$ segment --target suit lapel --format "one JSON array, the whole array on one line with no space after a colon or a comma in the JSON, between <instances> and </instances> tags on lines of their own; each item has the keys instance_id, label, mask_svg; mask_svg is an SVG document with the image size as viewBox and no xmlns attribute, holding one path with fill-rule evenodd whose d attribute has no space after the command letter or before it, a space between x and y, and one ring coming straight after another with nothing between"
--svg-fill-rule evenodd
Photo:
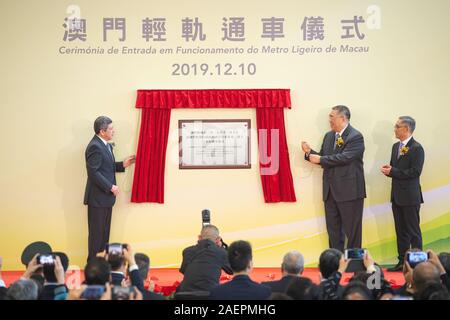
<instances>
[{"instance_id":1,"label":"suit lapel","mask_svg":"<svg viewBox=\"0 0 450 320\"><path fill-rule=\"evenodd\" d=\"M396 161L397 163L403 158L407 156L407 154L398 156L399 152L400 152L399 147L400 142L398 142L396 146ZM408 153L410 152L412 144L414 143L414 139L412 137L405 146L409 148Z\"/></svg>"},{"instance_id":2,"label":"suit lapel","mask_svg":"<svg viewBox=\"0 0 450 320\"><path fill-rule=\"evenodd\" d=\"M110 153L109 147L110 146L106 145L105 144L96 134L95 137L96 137L98 142L102 145L105 151L108 155L108 156L111 160L113 163L114 164L115 160L114 162L114 157L112 152L112 148L111 147L111 151Z\"/></svg>"},{"instance_id":3,"label":"suit lapel","mask_svg":"<svg viewBox=\"0 0 450 320\"><path fill-rule=\"evenodd\" d=\"M337 148L333 149L333 153L336 154L342 152L342 151L344 147L347 142L347 138L351 130L351 128L350 124L349 124L342 134L341 138L343 139L344 143L341 147L336 146L336 147ZM336 133L334 133L333 148L335 141L334 143Z\"/></svg>"}]
</instances>

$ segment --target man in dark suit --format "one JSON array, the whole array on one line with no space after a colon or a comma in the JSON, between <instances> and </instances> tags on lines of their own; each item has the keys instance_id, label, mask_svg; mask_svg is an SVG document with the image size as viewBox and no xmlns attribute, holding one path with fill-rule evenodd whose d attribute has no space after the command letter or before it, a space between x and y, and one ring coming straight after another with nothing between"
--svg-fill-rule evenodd
<instances>
[{"instance_id":1,"label":"man in dark suit","mask_svg":"<svg viewBox=\"0 0 450 320\"><path fill-rule=\"evenodd\" d=\"M272 293L278 292L279 293L286 293L287 290L292 280L298 278L302 273L304 269L304 259L301 253L295 250L289 252L284 255L282 265L281 264L282 277L280 280L264 282L261 283L271 288Z\"/></svg>"},{"instance_id":2,"label":"man in dark suit","mask_svg":"<svg viewBox=\"0 0 450 320\"><path fill-rule=\"evenodd\" d=\"M196 245L187 248L183 250L183 259L180 271L184 276L183 280L177 289L177 292L210 291L213 287L218 286L222 269L229 274L233 274L228 261L227 252L222 245L222 239L220 236L218 228L212 225L207 225L202 228Z\"/></svg>"},{"instance_id":3,"label":"man in dark suit","mask_svg":"<svg viewBox=\"0 0 450 320\"><path fill-rule=\"evenodd\" d=\"M422 249L422 238L420 226L420 207L423 200L420 183L420 176L423 168L425 155L424 150L420 143L414 140L412 136L415 129L415 121L412 117L406 116L400 117L395 125L395 137L400 140L392 146L390 165L384 165L381 169L382 173L388 177L392 178L391 199L393 213L397 240L398 260L398 264L388 271L401 271L406 251L411 248Z\"/></svg>"},{"instance_id":4,"label":"man in dark suit","mask_svg":"<svg viewBox=\"0 0 450 320\"><path fill-rule=\"evenodd\" d=\"M142 294L144 300L164 300L163 296L149 291L145 289L143 280L139 271L139 268L136 262L135 256L132 249L129 244L124 246L122 250L122 254L107 254L107 259L111 266L111 284L115 286L122 286L125 279L126 281L126 271L128 271L128 275L130 284L136 287Z\"/></svg>"},{"instance_id":5,"label":"man in dark suit","mask_svg":"<svg viewBox=\"0 0 450 320\"><path fill-rule=\"evenodd\" d=\"M228 257L234 276L232 280L226 283L213 288L211 291L210 299L215 300L265 300L269 298L271 294L271 289L268 287L251 280L249 276L253 267L252 258L252 249L250 244L246 241L236 241L231 244L228 249Z\"/></svg>"},{"instance_id":6,"label":"man in dark suit","mask_svg":"<svg viewBox=\"0 0 450 320\"><path fill-rule=\"evenodd\" d=\"M350 125L350 110L345 106L340 105L332 108L329 119L331 130L325 135L320 152L313 151L307 142L302 142L302 149L305 153L305 159L313 163L321 165L323 169L323 199L325 206L325 213L326 223L329 239L329 247L344 251L346 235L348 241L347 248L361 248L362 238L362 220L364 199L366 195L363 161L363 156L365 148L362 134Z\"/></svg>"},{"instance_id":7,"label":"man in dark suit","mask_svg":"<svg viewBox=\"0 0 450 320\"><path fill-rule=\"evenodd\" d=\"M114 137L114 128L112 124L112 120L104 116L99 116L94 123L94 128L95 134L86 149L85 154L87 173L87 181L84 199L84 204L88 206L88 220L89 234L88 247L89 253L88 260L96 256L97 253L103 251L109 240L112 210L114 203L119 192L119 188L116 184L115 172L124 172L126 168L136 161L134 155L127 158L122 162L116 162L114 156L112 145L108 143Z\"/></svg>"}]
</instances>

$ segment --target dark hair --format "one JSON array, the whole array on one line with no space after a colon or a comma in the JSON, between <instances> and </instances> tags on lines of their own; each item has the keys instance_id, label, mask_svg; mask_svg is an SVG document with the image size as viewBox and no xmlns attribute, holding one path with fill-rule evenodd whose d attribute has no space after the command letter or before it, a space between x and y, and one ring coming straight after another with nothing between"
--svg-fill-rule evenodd
<instances>
[{"instance_id":1,"label":"dark hair","mask_svg":"<svg viewBox=\"0 0 450 320\"><path fill-rule=\"evenodd\" d=\"M319 262L319 268L323 278L328 278L335 272L339 269L339 263L343 253L336 249L327 249L320 255Z\"/></svg>"},{"instance_id":2,"label":"dark hair","mask_svg":"<svg viewBox=\"0 0 450 320\"><path fill-rule=\"evenodd\" d=\"M430 262L422 262L415 267L413 271L413 284L417 292L421 291L429 284L433 282L440 282L440 274L438 269L435 265Z\"/></svg>"},{"instance_id":3,"label":"dark hair","mask_svg":"<svg viewBox=\"0 0 450 320\"><path fill-rule=\"evenodd\" d=\"M439 259L445 270L448 275L450 275L450 253L444 252L443 252L438 255Z\"/></svg>"},{"instance_id":4,"label":"dark hair","mask_svg":"<svg viewBox=\"0 0 450 320\"><path fill-rule=\"evenodd\" d=\"M106 130L108 127L108 125L112 123L112 120L109 118L105 116L98 116L94 122L94 130L95 134L100 134L98 133L102 130Z\"/></svg>"},{"instance_id":5,"label":"dark hair","mask_svg":"<svg viewBox=\"0 0 450 320\"><path fill-rule=\"evenodd\" d=\"M248 266L252 259L252 248L249 242L241 240L233 242L228 249L228 258L233 272L240 272L246 270Z\"/></svg>"},{"instance_id":6,"label":"dark hair","mask_svg":"<svg viewBox=\"0 0 450 320\"><path fill-rule=\"evenodd\" d=\"M318 288L310 279L302 277L294 277L290 282L287 288L286 292L289 296L295 300L316 300L318 296Z\"/></svg>"},{"instance_id":7,"label":"dark hair","mask_svg":"<svg viewBox=\"0 0 450 320\"><path fill-rule=\"evenodd\" d=\"M44 277L47 282L53 282L53 283L57 282L57 279L55 273L55 265L53 264L44 264L43 267L43 271Z\"/></svg>"},{"instance_id":8,"label":"dark hair","mask_svg":"<svg viewBox=\"0 0 450 320\"><path fill-rule=\"evenodd\" d=\"M419 292L418 291L416 296L418 300L448 300L449 298L449 293L446 287L444 287L441 283L437 282L433 282L426 284L423 289Z\"/></svg>"},{"instance_id":9,"label":"dark hair","mask_svg":"<svg viewBox=\"0 0 450 320\"><path fill-rule=\"evenodd\" d=\"M135 260L139 270L139 273L142 279L144 280L147 278L150 267L150 261L149 257L145 254L141 253L136 253L135 256Z\"/></svg>"},{"instance_id":10,"label":"dark hair","mask_svg":"<svg viewBox=\"0 0 450 320\"><path fill-rule=\"evenodd\" d=\"M408 116L400 116L399 119L402 123L408 127L410 133L413 133L415 129L416 123L414 119L412 117Z\"/></svg>"},{"instance_id":11,"label":"dark hair","mask_svg":"<svg viewBox=\"0 0 450 320\"><path fill-rule=\"evenodd\" d=\"M348 297L353 294L359 294L363 299L364 300L373 300L372 292L371 292L363 282L357 281L353 281L346 286L342 294L342 300L349 300Z\"/></svg>"},{"instance_id":12,"label":"dark hair","mask_svg":"<svg viewBox=\"0 0 450 320\"><path fill-rule=\"evenodd\" d=\"M108 255L108 260L107 260L111 267L112 272L113 271L116 271L123 267L125 263L125 259L123 255L121 254L120 254L113 253Z\"/></svg>"},{"instance_id":13,"label":"dark hair","mask_svg":"<svg viewBox=\"0 0 450 320\"><path fill-rule=\"evenodd\" d=\"M343 105L338 105L334 107L331 109L336 111L341 115L348 120L350 120L351 116L351 115L350 111L348 107Z\"/></svg>"},{"instance_id":14,"label":"dark hair","mask_svg":"<svg viewBox=\"0 0 450 320\"><path fill-rule=\"evenodd\" d=\"M105 285L109 281L111 269L110 264L103 258L97 257L93 257L95 258L90 259L85 268L84 273L85 277L85 281L87 285Z\"/></svg>"}]
</instances>

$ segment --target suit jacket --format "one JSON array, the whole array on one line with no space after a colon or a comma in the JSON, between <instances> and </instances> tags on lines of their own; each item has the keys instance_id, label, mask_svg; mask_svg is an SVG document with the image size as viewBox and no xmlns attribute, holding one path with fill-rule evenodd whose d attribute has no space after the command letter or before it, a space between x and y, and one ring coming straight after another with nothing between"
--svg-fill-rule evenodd
<instances>
[{"instance_id":1,"label":"suit jacket","mask_svg":"<svg viewBox=\"0 0 450 320\"><path fill-rule=\"evenodd\" d=\"M213 300L266 300L270 297L271 293L271 288L253 281L246 275L237 275L230 281L214 288L211 291L210 299Z\"/></svg>"},{"instance_id":2,"label":"suit jacket","mask_svg":"<svg viewBox=\"0 0 450 320\"><path fill-rule=\"evenodd\" d=\"M395 143L392 148L391 159L390 164L392 167L390 174L392 180L391 197L391 201L400 206L411 206L423 203L423 198L420 183L420 176L423 168L425 155L424 150L420 143L411 138L406 147L410 148L407 153L398 157L399 151L399 146L400 142Z\"/></svg>"},{"instance_id":3,"label":"suit jacket","mask_svg":"<svg viewBox=\"0 0 450 320\"><path fill-rule=\"evenodd\" d=\"M178 292L187 291L210 291L211 289L219 284L220 277L222 269L228 274L232 274L232 271L228 261L227 251L223 248L219 247L211 240L206 239L198 241L197 245L189 247L183 250L183 260L179 271L184 274L183 280L177 289Z\"/></svg>"},{"instance_id":4,"label":"suit jacket","mask_svg":"<svg viewBox=\"0 0 450 320\"><path fill-rule=\"evenodd\" d=\"M267 286L271 288L272 293L277 292L282 293L286 293L287 290L292 280L298 278L297 276L291 275L286 275L279 280L273 281L262 282L261 284Z\"/></svg>"},{"instance_id":5,"label":"suit jacket","mask_svg":"<svg viewBox=\"0 0 450 320\"><path fill-rule=\"evenodd\" d=\"M115 161L111 145L111 152L101 139L96 134L86 148L85 154L87 173L88 177L85 190L84 204L96 207L111 207L114 205L116 198L111 191L112 185L116 183L115 172L124 172L123 162L115 162Z\"/></svg>"},{"instance_id":6,"label":"suit jacket","mask_svg":"<svg viewBox=\"0 0 450 320\"><path fill-rule=\"evenodd\" d=\"M320 152L311 150L311 154L317 154L321 156L320 164L324 170L323 173L323 201L327 200L330 191L337 202L342 202L365 198L366 194L364 173L363 164L363 155L365 149L363 135L349 124L341 136L344 141L342 146L334 148L335 142L335 131L330 131L325 135ZM305 159L309 161L309 157L305 156Z\"/></svg>"}]
</instances>

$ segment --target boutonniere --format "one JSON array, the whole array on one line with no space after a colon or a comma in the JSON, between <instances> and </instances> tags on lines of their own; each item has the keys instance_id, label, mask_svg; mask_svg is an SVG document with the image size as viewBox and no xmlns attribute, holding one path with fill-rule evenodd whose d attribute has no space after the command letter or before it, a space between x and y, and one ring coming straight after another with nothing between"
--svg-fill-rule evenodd
<instances>
[{"instance_id":1,"label":"boutonniere","mask_svg":"<svg viewBox=\"0 0 450 320\"><path fill-rule=\"evenodd\" d=\"M339 137L336 141L336 143L338 147L342 147L344 143L344 141L342 137Z\"/></svg>"},{"instance_id":2,"label":"boutonniere","mask_svg":"<svg viewBox=\"0 0 450 320\"><path fill-rule=\"evenodd\" d=\"M400 155L403 156L407 154L409 150L409 147L405 146L403 146L400 151Z\"/></svg>"}]
</instances>

